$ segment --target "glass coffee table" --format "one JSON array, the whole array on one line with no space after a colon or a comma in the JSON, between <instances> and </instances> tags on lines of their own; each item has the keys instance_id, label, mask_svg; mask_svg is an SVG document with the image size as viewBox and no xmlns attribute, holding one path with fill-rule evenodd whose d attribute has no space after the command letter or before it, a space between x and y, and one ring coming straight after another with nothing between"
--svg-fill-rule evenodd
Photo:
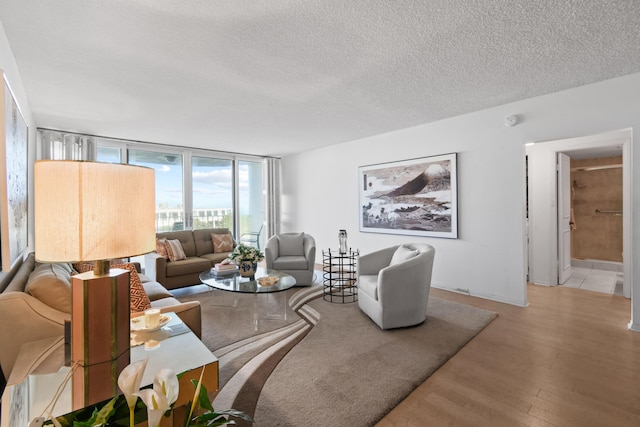
<instances>
[{"instance_id":1,"label":"glass coffee table","mask_svg":"<svg viewBox=\"0 0 640 427\"><path fill-rule=\"evenodd\" d=\"M283 291L292 288L296 283L295 278L288 274L275 270L258 267L255 276L249 277L243 277L238 272L226 273L228 272L220 273L212 268L201 273L199 277L203 283L215 289L234 292L260 294L261 293L271 293ZM262 283L260 279L267 277L277 278L274 284Z\"/></svg>"}]
</instances>

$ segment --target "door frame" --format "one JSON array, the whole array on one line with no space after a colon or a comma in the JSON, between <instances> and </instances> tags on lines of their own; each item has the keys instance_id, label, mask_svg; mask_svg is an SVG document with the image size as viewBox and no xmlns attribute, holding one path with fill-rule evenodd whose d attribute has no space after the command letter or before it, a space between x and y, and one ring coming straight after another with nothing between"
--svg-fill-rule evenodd
<instances>
[{"instance_id":1,"label":"door frame","mask_svg":"<svg viewBox=\"0 0 640 427\"><path fill-rule=\"evenodd\" d=\"M571 275L571 225L570 172L570 157L563 152L557 152L557 192L558 206L557 210L558 228L558 284L563 284L568 280Z\"/></svg>"}]
</instances>

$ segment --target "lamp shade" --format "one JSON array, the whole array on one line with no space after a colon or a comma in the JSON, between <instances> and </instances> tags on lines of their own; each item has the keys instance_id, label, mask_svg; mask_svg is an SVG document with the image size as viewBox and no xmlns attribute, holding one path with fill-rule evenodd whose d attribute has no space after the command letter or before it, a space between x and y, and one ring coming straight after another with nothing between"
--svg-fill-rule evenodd
<instances>
[{"instance_id":1,"label":"lamp shade","mask_svg":"<svg viewBox=\"0 0 640 427\"><path fill-rule=\"evenodd\" d=\"M35 249L36 260L43 262L70 262L103 260L140 255L155 250L155 179L153 169L130 165L77 161L45 161L35 161L34 171Z\"/></svg>"}]
</instances>

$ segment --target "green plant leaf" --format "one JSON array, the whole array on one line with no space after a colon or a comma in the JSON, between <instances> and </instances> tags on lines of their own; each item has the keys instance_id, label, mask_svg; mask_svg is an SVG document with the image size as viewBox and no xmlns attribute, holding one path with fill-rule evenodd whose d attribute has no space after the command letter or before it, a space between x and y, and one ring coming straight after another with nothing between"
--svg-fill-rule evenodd
<instances>
[{"instance_id":1,"label":"green plant leaf","mask_svg":"<svg viewBox=\"0 0 640 427\"><path fill-rule=\"evenodd\" d=\"M224 415L229 415L233 417L241 418L242 419L250 422L254 422L253 418L247 414L241 411L233 409L227 409L229 410L224 410L216 411L217 414Z\"/></svg>"},{"instance_id":2,"label":"green plant leaf","mask_svg":"<svg viewBox=\"0 0 640 427\"><path fill-rule=\"evenodd\" d=\"M204 410L213 411L213 407L208 397L208 392L204 384L201 384L200 387L199 394L197 397L198 401L198 405ZM191 381L193 385L197 388L198 384L198 380L192 379Z\"/></svg>"}]
</instances>

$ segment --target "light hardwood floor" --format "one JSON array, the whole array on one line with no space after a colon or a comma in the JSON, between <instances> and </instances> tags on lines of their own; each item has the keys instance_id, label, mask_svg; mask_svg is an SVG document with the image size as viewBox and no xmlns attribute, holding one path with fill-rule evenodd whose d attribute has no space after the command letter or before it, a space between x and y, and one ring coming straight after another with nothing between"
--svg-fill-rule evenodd
<instances>
[{"instance_id":1,"label":"light hardwood floor","mask_svg":"<svg viewBox=\"0 0 640 427\"><path fill-rule=\"evenodd\" d=\"M404 426L640 426L640 333L628 331L627 326L630 316L630 299L570 288L528 285L529 307L522 308L435 289L431 291L433 296L495 311L500 315L467 345L378 423L377 427Z\"/></svg>"}]
</instances>

